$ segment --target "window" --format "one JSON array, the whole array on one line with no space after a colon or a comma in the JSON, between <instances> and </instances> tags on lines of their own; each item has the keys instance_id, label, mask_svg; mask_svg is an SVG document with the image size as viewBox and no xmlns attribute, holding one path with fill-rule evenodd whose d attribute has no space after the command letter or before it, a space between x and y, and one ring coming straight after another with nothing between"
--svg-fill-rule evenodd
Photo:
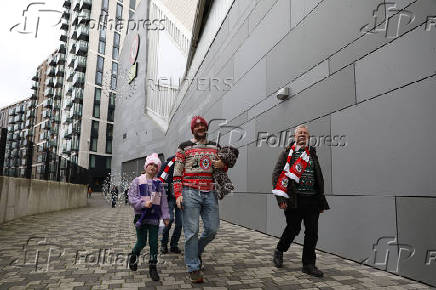
<instances>
[{"instance_id":1,"label":"window","mask_svg":"<svg viewBox=\"0 0 436 290\"><path fill-rule=\"evenodd\" d=\"M112 154L112 148L113 130L113 125L111 124L107 124L106 131L106 153L108 154Z\"/></svg>"},{"instance_id":2,"label":"window","mask_svg":"<svg viewBox=\"0 0 436 290\"><path fill-rule=\"evenodd\" d=\"M91 169L96 167L96 156L91 154L89 156L89 168Z\"/></svg>"},{"instance_id":3,"label":"window","mask_svg":"<svg viewBox=\"0 0 436 290\"><path fill-rule=\"evenodd\" d=\"M98 52L101 54L105 54L106 38L106 31L103 27L101 30L100 28L100 32L99 43Z\"/></svg>"},{"instance_id":4,"label":"window","mask_svg":"<svg viewBox=\"0 0 436 290\"><path fill-rule=\"evenodd\" d=\"M116 32L114 34L113 47L112 58L116 60L118 59L119 55L120 36L120 34Z\"/></svg>"},{"instance_id":5,"label":"window","mask_svg":"<svg viewBox=\"0 0 436 290\"><path fill-rule=\"evenodd\" d=\"M112 90L116 90L117 86L117 81L118 67L118 63L114 62L112 62L112 67L111 84L111 88Z\"/></svg>"},{"instance_id":6,"label":"window","mask_svg":"<svg viewBox=\"0 0 436 290\"><path fill-rule=\"evenodd\" d=\"M106 169L111 169L111 157L106 157Z\"/></svg>"},{"instance_id":7,"label":"window","mask_svg":"<svg viewBox=\"0 0 436 290\"><path fill-rule=\"evenodd\" d=\"M117 3L116 14L116 19L121 20L122 18L123 7L122 4Z\"/></svg>"},{"instance_id":8,"label":"window","mask_svg":"<svg viewBox=\"0 0 436 290\"><path fill-rule=\"evenodd\" d=\"M130 9L135 10L136 2L136 0L130 0L129 7Z\"/></svg>"},{"instance_id":9,"label":"window","mask_svg":"<svg viewBox=\"0 0 436 290\"><path fill-rule=\"evenodd\" d=\"M99 122L94 120L92 120L91 132L90 145L90 151L91 151L97 152L98 138Z\"/></svg>"},{"instance_id":10,"label":"window","mask_svg":"<svg viewBox=\"0 0 436 290\"><path fill-rule=\"evenodd\" d=\"M107 117L107 121L112 122L114 122L115 103L116 94L114 93L109 93L108 113Z\"/></svg>"},{"instance_id":11,"label":"window","mask_svg":"<svg viewBox=\"0 0 436 290\"><path fill-rule=\"evenodd\" d=\"M104 58L100 56L97 56L97 60L96 75L95 81L96 85L102 85L103 72L104 62Z\"/></svg>"},{"instance_id":12,"label":"window","mask_svg":"<svg viewBox=\"0 0 436 290\"><path fill-rule=\"evenodd\" d=\"M109 0L103 0L102 3L102 10L108 11Z\"/></svg>"},{"instance_id":13,"label":"window","mask_svg":"<svg viewBox=\"0 0 436 290\"><path fill-rule=\"evenodd\" d=\"M100 118L100 105L101 93L101 89L99 88L95 88L94 103L93 113L93 117L98 118Z\"/></svg>"}]
</instances>

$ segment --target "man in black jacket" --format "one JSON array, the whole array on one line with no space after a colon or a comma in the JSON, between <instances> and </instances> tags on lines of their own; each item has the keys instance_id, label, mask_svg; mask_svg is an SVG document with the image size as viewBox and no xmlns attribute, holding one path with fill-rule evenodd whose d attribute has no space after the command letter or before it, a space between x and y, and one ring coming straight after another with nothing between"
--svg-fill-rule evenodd
<instances>
[{"instance_id":1,"label":"man in black jacket","mask_svg":"<svg viewBox=\"0 0 436 290\"><path fill-rule=\"evenodd\" d=\"M310 275L322 278L323 274L315 265L316 257L315 251L318 238L318 222L319 214L330 208L324 194L324 181L315 148L309 146L309 132L306 126L300 125L295 130L295 143L293 142L281 153L273 171L272 177L273 187L276 187L280 175L284 169L291 149L293 153L288 168L294 168L300 175L293 178L288 178L285 176L287 183L287 193L276 195L277 201L280 208L284 210L287 224L275 250L273 260L275 266L279 268L283 266L283 252L287 251L294 239L299 233L301 229L301 223L303 220L305 227L305 234L302 260L303 266L302 271ZM301 167L300 165L293 167L294 163L304 164L306 166L302 171L298 172ZM308 155L308 162L301 160Z\"/></svg>"}]
</instances>

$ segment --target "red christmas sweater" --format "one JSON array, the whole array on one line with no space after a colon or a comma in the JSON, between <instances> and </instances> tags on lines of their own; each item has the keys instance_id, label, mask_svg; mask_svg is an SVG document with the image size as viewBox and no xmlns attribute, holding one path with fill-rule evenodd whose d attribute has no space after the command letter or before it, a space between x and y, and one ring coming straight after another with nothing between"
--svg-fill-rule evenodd
<instances>
[{"instance_id":1,"label":"red christmas sweater","mask_svg":"<svg viewBox=\"0 0 436 290\"><path fill-rule=\"evenodd\" d=\"M185 186L204 191L208 191L213 190L213 183L214 181L212 175L213 170L211 161L218 160L217 152L221 147L214 142L209 141L204 144L194 143L190 140L180 144L176 152L173 179L174 192L176 199L182 195L182 187Z\"/></svg>"}]
</instances>

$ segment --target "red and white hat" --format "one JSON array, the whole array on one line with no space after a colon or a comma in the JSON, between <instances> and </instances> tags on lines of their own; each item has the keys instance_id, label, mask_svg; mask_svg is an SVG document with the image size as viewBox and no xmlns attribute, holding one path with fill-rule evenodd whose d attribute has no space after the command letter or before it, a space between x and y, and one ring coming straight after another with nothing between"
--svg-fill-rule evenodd
<instances>
[{"instance_id":1,"label":"red and white hat","mask_svg":"<svg viewBox=\"0 0 436 290\"><path fill-rule=\"evenodd\" d=\"M196 124L201 123L203 123L206 127L206 131L208 128L208 124L207 122L203 117L199 116L194 116L191 121L191 132L193 132L193 130Z\"/></svg>"}]
</instances>

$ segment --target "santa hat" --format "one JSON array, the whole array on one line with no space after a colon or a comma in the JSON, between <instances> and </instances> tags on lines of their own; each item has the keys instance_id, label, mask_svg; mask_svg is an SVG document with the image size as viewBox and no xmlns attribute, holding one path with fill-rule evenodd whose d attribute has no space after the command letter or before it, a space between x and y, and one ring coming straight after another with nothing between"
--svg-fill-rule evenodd
<instances>
[{"instance_id":1,"label":"santa hat","mask_svg":"<svg viewBox=\"0 0 436 290\"><path fill-rule=\"evenodd\" d=\"M207 122L203 117L199 116L194 116L191 121L191 132L193 132L193 130L196 124L201 123L203 123L205 126L207 131L208 127L208 123Z\"/></svg>"},{"instance_id":2,"label":"santa hat","mask_svg":"<svg viewBox=\"0 0 436 290\"><path fill-rule=\"evenodd\" d=\"M158 171L159 171L161 166L161 162L159 158L157 153L152 153L152 154L146 157L146 161L144 167L145 170L147 166L151 164L156 164L158 167Z\"/></svg>"}]
</instances>

